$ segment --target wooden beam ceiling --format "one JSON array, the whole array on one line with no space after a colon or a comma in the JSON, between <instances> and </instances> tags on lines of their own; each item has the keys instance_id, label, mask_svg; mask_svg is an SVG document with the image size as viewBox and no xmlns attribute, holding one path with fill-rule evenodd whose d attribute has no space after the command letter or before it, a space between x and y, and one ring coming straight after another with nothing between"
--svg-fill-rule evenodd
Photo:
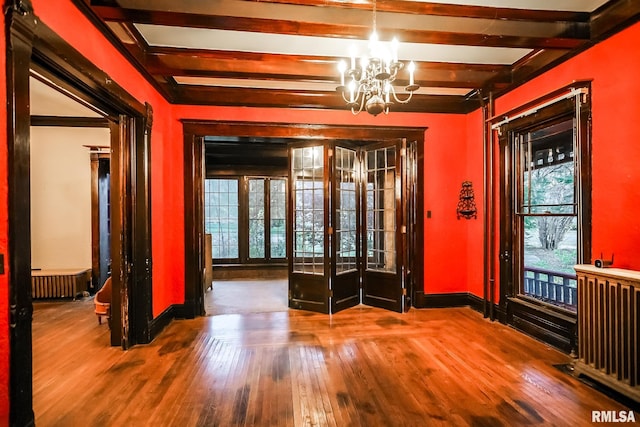
<instances>
[{"instance_id":1,"label":"wooden beam ceiling","mask_svg":"<svg viewBox=\"0 0 640 427\"><path fill-rule=\"evenodd\" d=\"M180 4L173 3L171 12L162 6L165 2L141 2L133 0L73 0L81 10L109 35L170 102L180 104L265 107L276 108L346 109L345 103L333 89L338 83L337 63L339 56L230 49L207 49L176 40L174 46L149 43L147 30L167 28L224 31L231 38L240 33L312 37L314 41L332 39L367 40L372 25L369 21L356 22L351 16L369 16L373 3L353 0L222 0L214 5L187 0ZM418 59L416 81L425 90L416 93L410 104L394 105L392 111L455 113L466 113L481 106L477 93L487 96L491 92L499 96L638 20L640 16L640 2L633 0L611 0L594 11L537 10L449 4L404 0L378 0L378 32L382 41L396 36L404 43L427 53L434 45L453 50L466 47L491 49L478 61L464 57L452 60ZM517 51L519 57L511 63L491 60L491 54L498 52ZM272 10L302 11L299 21L291 14L275 18ZM256 81L270 82L269 87L283 88L241 87ZM257 16L255 10L268 10L272 15ZM252 13L242 17L237 11L250 9ZM408 84L407 80L399 77L398 86ZM321 85L324 89L309 89L310 85ZM134 7L145 3L145 9Z\"/></svg>"}]
</instances>

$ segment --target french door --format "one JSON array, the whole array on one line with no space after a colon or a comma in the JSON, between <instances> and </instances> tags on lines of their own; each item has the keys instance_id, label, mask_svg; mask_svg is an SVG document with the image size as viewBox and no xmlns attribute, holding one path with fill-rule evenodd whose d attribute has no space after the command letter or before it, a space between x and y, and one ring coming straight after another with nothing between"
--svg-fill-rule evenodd
<instances>
[{"instance_id":1,"label":"french door","mask_svg":"<svg viewBox=\"0 0 640 427\"><path fill-rule=\"evenodd\" d=\"M365 146L344 142L330 142L290 146L290 207L291 211L289 227L289 307L327 313L334 313L361 303L401 312L409 308L412 239L407 239L413 228L414 218L415 144L409 144L404 140L392 140Z\"/></svg>"}]
</instances>

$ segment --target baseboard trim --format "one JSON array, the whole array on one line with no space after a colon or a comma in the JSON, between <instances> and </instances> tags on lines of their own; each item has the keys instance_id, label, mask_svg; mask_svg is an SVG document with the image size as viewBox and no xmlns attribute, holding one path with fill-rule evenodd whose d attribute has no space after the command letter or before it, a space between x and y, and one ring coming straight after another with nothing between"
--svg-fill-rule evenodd
<instances>
[{"instance_id":1,"label":"baseboard trim","mask_svg":"<svg viewBox=\"0 0 640 427\"><path fill-rule=\"evenodd\" d=\"M476 311L483 312L484 302L482 298L468 292L445 293L435 294L425 294L422 292L415 292L414 305L415 308L437 308L460 307L468 306Z\"/></svg>"},{"instance_id":2,"label":"baseboard trim","mask_svg":"<svg viewBox=\"0 0 640 427\"><path fill-rule=\"evenodd\" d=\"M171 323L171 321L178 317L177 313L179 310L179 305L175 304L168 307L159 315L150 322L149 327L150 338L150 342L154 340L162 331L167 326Z\"/></svg>"}]
</instances>

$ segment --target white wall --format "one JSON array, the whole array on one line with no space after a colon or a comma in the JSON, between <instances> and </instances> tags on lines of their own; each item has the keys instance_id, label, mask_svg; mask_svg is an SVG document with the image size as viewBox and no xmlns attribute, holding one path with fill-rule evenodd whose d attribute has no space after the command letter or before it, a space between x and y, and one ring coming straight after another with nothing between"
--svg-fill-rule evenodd
<instances>
[{"instance_id":1,"label":"white wall","mask_svg":"<svg viewBox=\"0 0 640 427\"><path fill-rule=\"evenodd\" d=\"M71 268L91 268L91 169L89 149L82 145L110 145L109 129L98 128L31 127L31 227L32 267L46 269Z\"/></svg>"}]
</instances>

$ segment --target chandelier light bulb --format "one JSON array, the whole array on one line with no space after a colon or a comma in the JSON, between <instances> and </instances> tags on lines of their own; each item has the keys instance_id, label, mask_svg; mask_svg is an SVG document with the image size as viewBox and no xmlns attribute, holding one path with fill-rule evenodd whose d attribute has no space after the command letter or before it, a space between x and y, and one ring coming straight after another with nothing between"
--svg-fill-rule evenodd
<instances>
[{"instance_id":1,"label":"chandelier light bulb","mask_svg":"<svg viewBox=\"0 0 640 427\"><path fill-rule=\"evenodd\" d=\"M341 60L338 64L338 69L340 73L341 77L341 87L344 87L345 81L345 77L346 65L345 61Z\"/></svg>"}]
</instances>

